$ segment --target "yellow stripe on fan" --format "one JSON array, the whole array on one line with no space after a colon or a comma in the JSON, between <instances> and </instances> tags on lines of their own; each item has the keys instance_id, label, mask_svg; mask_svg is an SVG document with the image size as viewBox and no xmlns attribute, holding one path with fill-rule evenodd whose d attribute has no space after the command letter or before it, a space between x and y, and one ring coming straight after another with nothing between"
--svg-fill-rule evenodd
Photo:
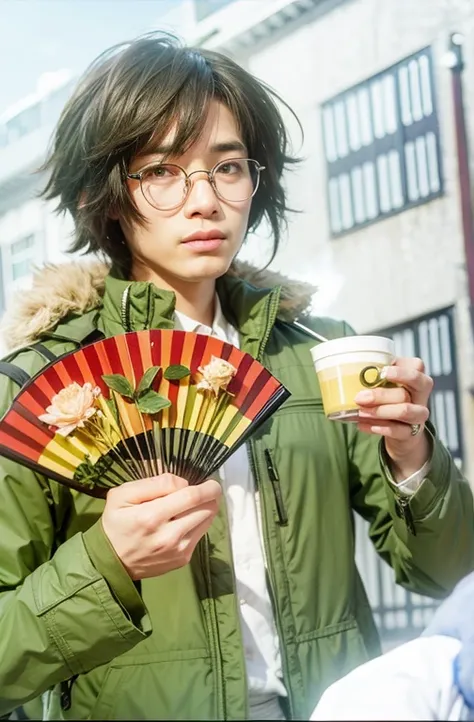
<instances>
[{"instance_id":1,"label":"yellow stripe on fan","mask_svg":"<svg viewBox=\"0 0 474 722\"><path fill-rule=\"evenodd\" d=\"M197 428L198 421L203 404L206 402L206 392L202 392L198 391L196 394L191 416L189 422L188 429L192 430L196 430Z\"/></svg>"},{"instance_id":2,"label":"yellow stripe on fan","mask_svg":"<svg viewBox=\"0 0 474 722\"><path fill-rule=\"evenodd\" d=\"M220 440L228 427L237 414L241 414L237 407L230 403L225 410L222 416L222 418L215 430L213 435Z\"/></svg>"},{"instance_id":3,"label":"yellow stripe on fan","mask_svg":"<svg viewBox=\"0 0 474 722\"><path fill-rule=\"evenodd\" d=\"M186 407L186 402L189 390L190 382L190 378L188 377L179 382L179 389L175 408L176 416L176 421L175 426L183 429L184 423L184 419Z\"/></svg>"},{"instance_id":4,"label":"yellow stripe on fan","mask_svg":"<svg viewBox=\"0 0 474 722\"><path fill-rule=\"evenodd\" d=\"M231 447L242 435L246 431L248 427L252 422L251 420L244 416L243 415L242 421L238 423L236 427L225 442L226 447Z\"/></svg>"}]
</instances>

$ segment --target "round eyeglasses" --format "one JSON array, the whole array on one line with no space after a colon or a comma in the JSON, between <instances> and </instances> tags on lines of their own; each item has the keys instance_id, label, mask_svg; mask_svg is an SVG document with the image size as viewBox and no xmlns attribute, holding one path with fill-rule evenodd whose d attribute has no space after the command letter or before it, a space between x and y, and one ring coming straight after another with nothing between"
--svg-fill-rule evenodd
<instances>
[{"instance_id":1,"label":"round eyeglasses","mask_svg":"<svg viewBox=\"0 0 474 722\"><path fill-rule=\"evenodd\" d=\"M158 210L172 210L184 204L190 192L192 186L191 177L197 173L205 173L215 193L221 200L234 203L246 201L253 197L258 189L260 178L260 172L266 168L260 165L256 160L241 158L232 158L218 163L210 170L196 170L189 174L181 167L175 164L157 163L148 166L136 173L128 173L126 177L139 181L143 196L151 206Z\"/></svg>"}]
</instances>

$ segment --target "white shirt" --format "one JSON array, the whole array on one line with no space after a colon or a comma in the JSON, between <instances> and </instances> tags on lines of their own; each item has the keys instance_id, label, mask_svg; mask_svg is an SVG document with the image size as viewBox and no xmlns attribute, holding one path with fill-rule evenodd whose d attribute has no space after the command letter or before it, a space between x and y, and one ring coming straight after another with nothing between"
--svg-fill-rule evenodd
<instances>
[{"instance_id":1,"label":"white shirt","mask_svg":"<svg viewBox=\"0 0 474 722\"><path fill-rule=\"evenodd\" d=\"M269 593L266 582L265 561L258 499L245 444L232 455L219 472L228 513L237 591L240 604L240 611L251 707L260 704L268 699L269 703L277 696L288 696L283 684L280 647ZM216 295L216 309L212 327L204 326L176 310L175 315L176 327L186 331L214 336L239 348L239 333L224 317L219 300ZM426 465L420 471L399 485L406 494L414 493L426 474ZM269 719L276 719L274 707Z\"/></svg>"},{"instance_id":2,"label":"white shirt","mask_svg":"<svg viewBox=\"0 0 474 722\"><path fill-rule=\"evenodd\" d=\"M329 687L323 695L311 716L311 720L450 720L470 720L474 718L454 684L453 671L453 662L461 647L460 640L443 636L419 637L402 645L384 655L362 665Z\"/></svg>"}]
</instances>

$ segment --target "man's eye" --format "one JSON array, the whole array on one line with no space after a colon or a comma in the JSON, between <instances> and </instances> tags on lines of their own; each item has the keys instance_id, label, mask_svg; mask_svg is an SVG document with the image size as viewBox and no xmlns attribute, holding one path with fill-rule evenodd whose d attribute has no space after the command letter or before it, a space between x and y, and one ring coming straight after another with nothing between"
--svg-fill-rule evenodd
<instances>
[{"instance_id":1,"label":"man's eye","mask_svg":"<svg viewBox=\"0 0 474 722\"><path fill-rule=\"evenodd\" d=\"M150 174L156 177L164 177L171 174L169 169L165 166L156 166L149 170Z\"/></svg>"},{"instance_id":2,"label":"man's eye","mask_svg":"<svg viewBox=\"0 0 474 722\"><path fill-rule=\"evenodd\" d=\"M239 162L233 161L235 162L227 162L220 166L219 167L219 172L224 174L228 174L228 175L242 172L242 164Z\"/></svg>"},{"instance_id":3,"label":"man's eye","mask_svg":"<svg viewBox=\"0 0 474 722\"><path fill-rule=\"evenodd\" d=\"M150 179L167 179L180 176L181 172L179 168L172 166L162 165L158 165L147 169L145 176Z\"/></svg>"}]
</instances>

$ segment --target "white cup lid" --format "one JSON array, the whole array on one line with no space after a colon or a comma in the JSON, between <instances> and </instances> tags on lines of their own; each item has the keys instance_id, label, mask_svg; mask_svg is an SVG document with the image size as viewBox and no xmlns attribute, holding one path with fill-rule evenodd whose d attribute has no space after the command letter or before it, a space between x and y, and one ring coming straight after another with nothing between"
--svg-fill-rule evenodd
<instances>
[{"instance_id":1,"label":"white cup lid","mask_svg":"<svg viewBox=\"0 0 474 722\"><path fill-rule=\"evenodd\" d=\"M338 355L346 353L369 352L384 353L395 357L395 346L393 340L389 338L380 336L348 336L319 343L311 349L312 358L314 362L334 355Z\"/></svg>"}]
</instances>

